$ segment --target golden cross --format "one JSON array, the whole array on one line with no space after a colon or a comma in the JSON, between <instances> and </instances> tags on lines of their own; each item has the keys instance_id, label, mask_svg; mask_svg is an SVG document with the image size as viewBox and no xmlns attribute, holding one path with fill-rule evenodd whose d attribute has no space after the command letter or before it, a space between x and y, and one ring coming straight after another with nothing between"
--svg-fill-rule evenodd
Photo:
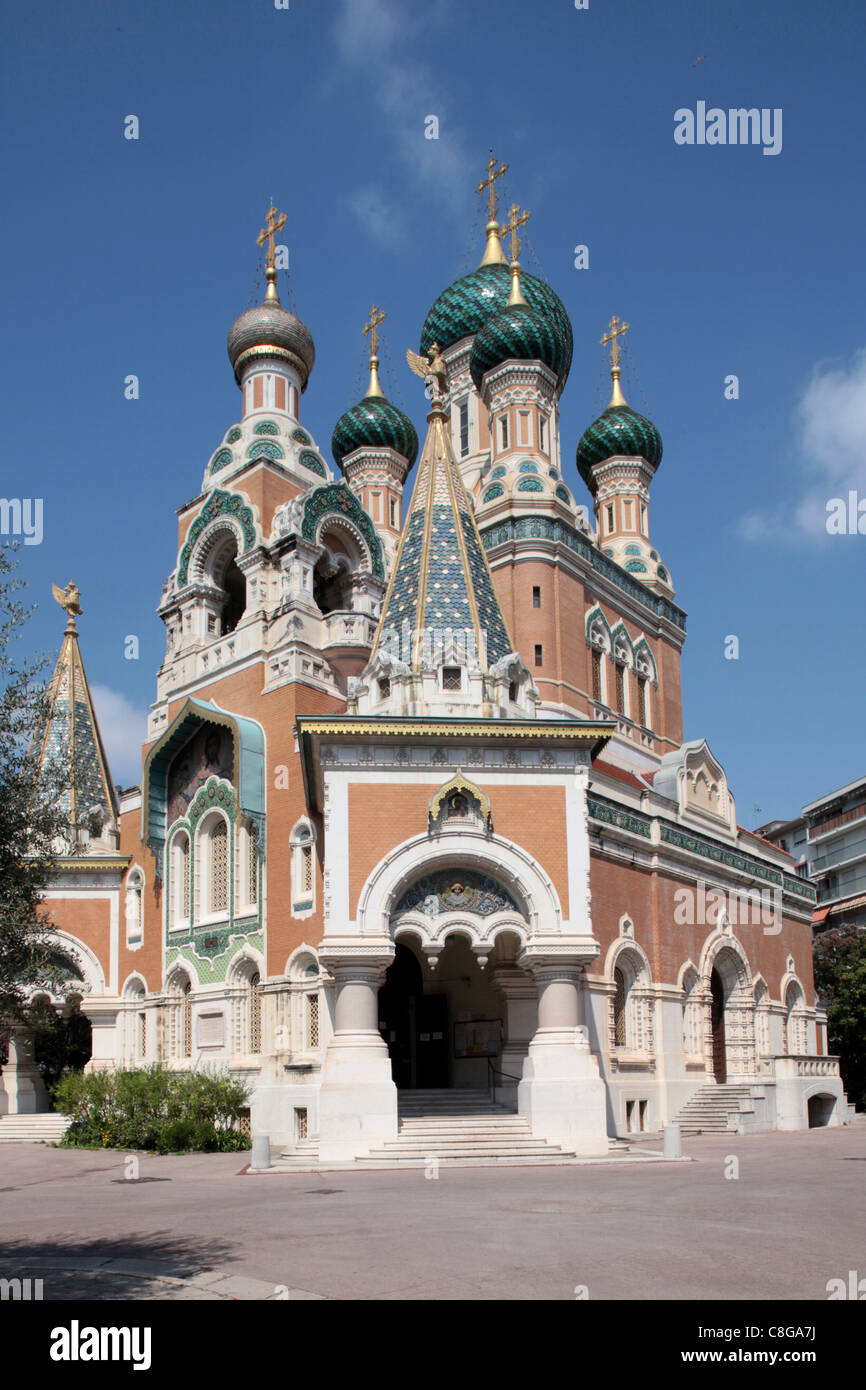
<instances>
[{"instance_id":1,"label":"golden cross","mask_svg":"<svg viewBox=\"0 0 866 1390\"><path fill-rule=\"evenodd\" d=\"M518 234L518 229L527 223L531 216L530 211L522 211L517 204L513 203L509 211L508 220L503 228L504 233L511 235L511 262L519 260L520 246Z\"/></svg>"},{"instance_id":2,"label":"golden cross","mask_svg":"<svg viewBox=\"0 0 866 1390\"><path fill-rule=\"evenodd\" d=\"M488 197L488 220L494 220L498 204L498 195L495 189L495 181L504 176L509 166L503 162L497 170L496 161L491 150L490 158L486 166L487 178L481 181L476 190L476 194L483 195L486 189Z\"/></svg>"},{"instance_id":3,"label":"golden cross","mask_svg":"<svg viewBox=\"0 0 866 1390\"><path fill-rule=\"evenodd\" d=\"M385 312L381 310L374 304L372 307L369 319L362 330L365 336L370 335L371 339L370 343L371 353L371 357L377 356L378 347L378 337L377 328L384 321L387 316Z\"/></svg>"},{"instance_id":4,"label":"golden cross","mask_svg":"<svg viewBox=\"0 0 866 1390\"><path fill-rule=\"evenodd\" d=\"M630 325L621 321L615 314L611 319L607 330L600 340L601 345L605 346L609 343L611 344L610 361L612 367L618 367L621 357L622 350L618 338L629 331Z\"/></svg>"},{"instance_id":5,"label":"golden cross","mask_svg":"<svg viewBox=\"0 0 866 1390\"><path fill-rule=\"evenodd\" d=\"M257 245L262 246L267 242L268 248L266 258L266 268L273 269L275 261L275 234L281 231L286 224L287 218L285 214L280 214L272 202L267 215L266 226L260 232L257 238Z\"/></svg>"}]
</instances>

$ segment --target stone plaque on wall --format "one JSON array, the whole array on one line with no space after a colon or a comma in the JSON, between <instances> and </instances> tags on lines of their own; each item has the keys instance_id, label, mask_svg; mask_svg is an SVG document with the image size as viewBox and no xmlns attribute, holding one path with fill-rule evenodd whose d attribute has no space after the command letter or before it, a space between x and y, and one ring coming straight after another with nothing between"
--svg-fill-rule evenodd
<instances>
[{"instance_id":1,"label":"stone plaque on wall","mask_svg":"<svg viewBox=\"0 0 866 1390\"><path fill-rule=\"evenodd\" d=\"M217 1048L225 1045L225 1015L223 1011L198 1014L198 1048Z\"/></svg>"}]
</instances>

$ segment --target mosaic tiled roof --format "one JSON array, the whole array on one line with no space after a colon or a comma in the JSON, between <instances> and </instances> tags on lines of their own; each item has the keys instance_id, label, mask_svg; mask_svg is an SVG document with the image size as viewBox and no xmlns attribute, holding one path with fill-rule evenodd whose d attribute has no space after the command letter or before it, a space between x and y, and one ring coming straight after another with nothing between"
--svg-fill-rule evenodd
<instances>
[{"instance_id":1,"label":"mosaic tiled roof","mask_svg":"<svg viewBox=\"0 0 866 1390\"><path fill-rule=\"evenodd\" d=\"M662 458L662 441L659 432L651 421L634 411L627 405L610 406L585 431L577 445L577 468L583 480L588 483L591 469L595 464L618 455L643 457L654 470Z\"/></svg>"},{"instance_id":2,"label":"mosaic tiled roof","mask_svg":"<svg viewBox=\"0 0 866 1390\"><path fill-rule=\"evenodd\" d=\"M347 410L339 419L333 433L331 447L335 461L342 468L344 458L362 446L383 447L392 448L408 461L409 469L413 466L418 454L418 437L411 420L400 410L382 397L366 396L356 405Z\"/></svg>"},{"instance_id":3,"label":"mosaic tiled roof","mask_svg":"<svg viewBox=\"0 0 866 1390\"><path fill-rule=\"evenodd\" d=\"M383 609L376 643L377 647L386 628L402 633L404 621L411 631L449 628L474 634L479 655L486 653L488 667L513 650L498 602L481 540L453 451L447 417L442 407L435 405L428 418L429 427L418 468L416 482Z\"/></svg>"},{"instance_id":4,"label":"mosaic tiled roof","mask_svg":"<svg viewBox=\"0 0 866 1390\"><path fill-rule=\"evenodd\" d=\"M487 264L480 267L455 282L439 296L427 316L421 335L420 352L425 355L435 341L443 351L465 337L477 333L492 316L505 308L511 292L511 272L506 264ZM529 305L554 322L563 346L562 374L564 380L570 368L573 349L573 337L570 319L558 296L548 284L525 272L521 276L521 289Z\"/></svg>"},{"instance_id":5,"label":"mosaic tiled roof","mask_svg":"<svg viewBox=\"0 0 866 1390\"><path fill-rule=\"evenodd\" d=\"M564 386L567 374L566 358L570 359L570 344L563 335L561 325L555 315L542 313L528 305L515 304L505 308L487 321L476 335L470 360L470 374L479 393L485 373L492 368L510 360L540 360L557 376L559 390Z\"/></svg>"},{"instance_id":6,"label":"mosaic tiled roof","mask_svg":"<svg viewBox=\"0 0 866 1390\"><path fill-rule=\"evenodd\" d=\"M44 728L34 741L33 751L41 767L59 760L71 767L74 758L78 777L71 778L63 803L73 822L77 822L97 807L105 820L116 820L119 814L118 804L85 673L75 630L68 626L49 689L49 711Z\"/></svg>"}]
</instances>

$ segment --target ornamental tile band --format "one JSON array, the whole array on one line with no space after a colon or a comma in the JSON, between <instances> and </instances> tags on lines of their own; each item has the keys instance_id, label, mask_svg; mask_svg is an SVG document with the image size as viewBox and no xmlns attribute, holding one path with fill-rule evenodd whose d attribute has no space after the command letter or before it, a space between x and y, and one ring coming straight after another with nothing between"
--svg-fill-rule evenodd
<instances>
[{"instance_id":1,"label":"ornamental tile band","mask_svg":"<svg viewBox=\"0 0 866 1390\"><path fill-rule=\"evenodd\" d=\"M524 539L541 539L560 543L580 555L600 574L644 607L665 618L684 632L686 627L686 613L676 605L647 589L599 551L583 536L560 518L534 517L508 518L480 530L486 551L501 544ZM659 568L659 576L667 580L667 575Z\"/></svg>"},{"instance_id":2,"label":"ornamental tile band","mask_svg":"<svg viewBox=\"0 0 866 1390\"><path fill-rule=\"evenodd\" d=\"M300 453L298 461L300 464L323 478L327 478L327 472L323 461L316 453L311 450L304 450Z\"/></svg>"},{"instance_id":3,"label":"ornamental tile band","mask_svg":"<svg viewBox=\"0 0 866 1390\"><path fill-rule=\"evenodd\" d=\"M602 821L642 836L648 840L651 836L651 822L648 818L624 811L614 803L601 798L588 796L587 803L590 816L597 820Z\"/></svg>"}]
</instances>

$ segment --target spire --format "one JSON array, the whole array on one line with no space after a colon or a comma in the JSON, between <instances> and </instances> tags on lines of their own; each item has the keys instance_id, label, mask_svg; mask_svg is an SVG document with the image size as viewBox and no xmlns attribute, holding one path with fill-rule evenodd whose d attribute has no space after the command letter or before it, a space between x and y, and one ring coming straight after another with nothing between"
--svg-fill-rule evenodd
<instances>
[{"instance_id":1,"label":"spire","mask_svg":"<svg viewBox=\"0 0 866 1390\"><path fill-rule=\"evenodd\" d=\"M370 336L370 379L365 398L371 397L384 399L384 394L379 383L378 372L379 359L378 355L378 326L386 319L386 313L373 304L368 321L362 330L365 336Z\"/></svg>"},{"instance_id":2,"label":"spire","mask_svg":"<svg viewBox=\"0 0 866 1390\"><path fill-rule=\"evenodd\" d=\"M511 271L512 282L510 295L507 302L508 306L527 304L521 288L519 259L520 251L519 228L527 223L531 216L530 211L522 211L517 204L513 203L509 211L508 220L503 229L505 235L510 235Z\"/></svg>"},{"instance_id":3,"label":"spire","mask_svg":"<svg viewBox=\"0 0 866 1390\"><path fill-rule=\"evenodd\" d=\"M498 195L495 184L507 171L508 165L502 162L497 169L496 160L491 149L490 157L486 166L487 177L480 182L476 190L477 194L487 197L488 207L488 219L486 229L486 247L480 265L499 264L507 264L500 240L500 226L496 219L498 203Z\"/></svg>"},{"instance_id":4,"label":"spire","mask_svg":"<svg viewBox=\"0 0 866 1390\"><path fill-rule=\"evenodd\" d=\"M418 467L416 483L387 592L371 658L371 664L380 648L387 650L397 639L403 648L405 661L414 671L421 670L424 646L437 639L432 635L449 631L473 642L483 672L513 651L475 520L452 447L448 416L438 391L433 396L427 434ZM412 652L405 652L405 636L410 637Z\"/></svg>"},{"instance_id":5,"label":"spire","mask_svg":"<svg viewBox=\"0 0 866 1390\"><path fill-rule=\"evenodd\" d=\"M620 364L622 349L618 339L629 330L630 325L621 321L615 314L611 319L607 330L599 341L603 347L610 343L610 353L612 388L611 398L607 408L625 406L627 403L622 393L620 385Z\"/></svg>"},{"instance_id":6,"label":"spire","mask_svg":"<svg viewBox=\"0 0 866 1390\"><path fill-rule=\"evenodd\" d=\"M276 286L277 271L275 264L275 235L285 227L287 219L286 215L279 213L271 200L266 221L266 225L260 232L257 238L257 243L260 247L267 244L266 263L265 275L268 283L264 303L280 304Z\"/></svg>"},{"instance_id":7,"label":"spire","mask_svg":"<svg viewBox=\"0 0 866 1390\"><path fill-rule=\"evenodd\" d=\"M44 728L35 738L32 748L41 770L49 758L68 757L70 772L67 804L72 824L79 825L92 810L97 809L107 823L116 821L119 815L118 804L80 652L75 617L82 613L79 589L70 581L65 591L53 584L53 596L67 614L63 643L49 688L48 711Z\"/></svg>"}]
</instances>

